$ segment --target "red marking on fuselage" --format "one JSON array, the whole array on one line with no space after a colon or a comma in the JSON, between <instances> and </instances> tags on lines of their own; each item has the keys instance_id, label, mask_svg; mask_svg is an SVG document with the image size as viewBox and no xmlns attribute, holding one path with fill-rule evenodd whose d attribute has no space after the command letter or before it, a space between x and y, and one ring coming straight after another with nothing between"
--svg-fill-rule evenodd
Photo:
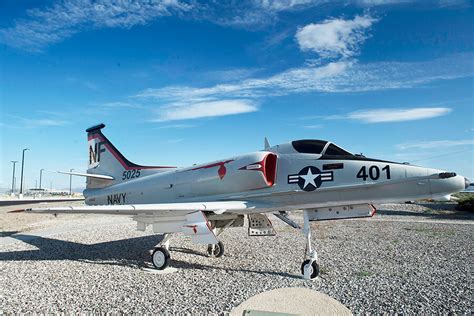
<instances>
[{"instance_id":1,"label":"red marking on fuselage","mask_svg":"<svg viewBox=\"0 0 474 316\"><path fill-rule=\"evenodd\" d=\"M95 139L98 139L103 142L105 146L109 151L120 163L126 170L143 169L162 169L175 168L177 167L167 166L135 166L137 167L132 166L128 166L128 165L112 147L110 146L109 141L99 134L88 135L88 141Z\"/></svg>"},{"instance_id":2,"label":"red marking on fuselage","mask_svg":"<svg viewBox=\"0 0 474 316\"><path fill-rule=\"evenodd\" d=\"M371 211L370 217L374 216L377 210L376 209L374 205L373 204L369 204L372 209L372 213Z\"/></svg>"},{"instance_id":3,"label":"red marking on fuselage","mask_svg":"<svg viewBox=\"0 0 474 316\"><path fill-rule=\"evenodd\" d=\"M193 234L197 234L197 225L188 225L184 226L187 227L192 228L193 232L195 233Z\"/></svg>"},{"instance_id":4,"label":"red marking on fuselage","mask_svg":"<svg viewBox=\"0 0 474 316\"><path fill-rule=\"evenodd\" d=\"M226 169L225 164L226 164L231 162L235 160L225 160L227 161L219 162L215 163L199 167L191 169L192 170L206 169L215 167L219 167L218 172L218 174L221 180L225 177L226 173Z\"/></svg>"}]
</instances>

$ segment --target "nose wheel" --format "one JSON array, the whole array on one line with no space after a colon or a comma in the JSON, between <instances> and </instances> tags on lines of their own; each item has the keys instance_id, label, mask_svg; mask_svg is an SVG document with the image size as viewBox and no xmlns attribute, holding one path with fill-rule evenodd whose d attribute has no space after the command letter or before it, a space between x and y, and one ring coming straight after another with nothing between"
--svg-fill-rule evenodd
<instances>
[{"instance_id":1,"label":"nose wheel","mask_svg":"<svg viewBox=\"0 0 474 316\"><path fill-rule=\"evenodd\" d=\"M307 259L302 263L301 268L301 272L304 278L307 279L315 279L319 274L320 270L319 265L315 260Z\"/></svg>"},{"instance_id":2,"label":"nose wheel","mask_svg":"<svg viewBox=\"0 0 474 316\"><path fill-rule=\"evenodd\" d=\"M208 255L211 257L219 258L220 257L224 254L224 246L222 242L220 241L219 240L217 244L209 244L207 250Z\"/></svg>"},{"instance_id":3,"label":"nose wheel","mask_svg":"<svg viewBox=\"0 0 474 316\"><path fill-rule=\"evenodd\" d=\"M312 248L311 239L311 231L308 213L305 209L303 212L304 218L304 222L303 233L305 236L306 242L305 259L301 266L301 272L304 279L311 280L315 279L319 274L320 270L318 262L317 254L316 250Z\"/></svg>"}]
</instances>

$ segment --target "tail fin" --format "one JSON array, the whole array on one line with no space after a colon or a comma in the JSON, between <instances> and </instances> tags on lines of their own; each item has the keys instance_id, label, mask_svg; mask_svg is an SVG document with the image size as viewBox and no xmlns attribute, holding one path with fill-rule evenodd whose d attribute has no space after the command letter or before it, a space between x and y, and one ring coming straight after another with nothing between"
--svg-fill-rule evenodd
<instances>
[{"instance_id":1,"label":"tail fin","mask_svg":"<svg viewBox=\"0 0 474 316\"><path fill-rule=\"evenodd\" d=\"M160 166L143 166L132 163L121 154L116 148L103 134L101 130L106 126L104 124L100 124L87 129L88 145L89 152L88 167L87 173L109 176L113 177L113 180L88 177L86 189L100 188L123 182L129 181L149 175L169 170L176 167Z\"/></svg>"}]
</instances>

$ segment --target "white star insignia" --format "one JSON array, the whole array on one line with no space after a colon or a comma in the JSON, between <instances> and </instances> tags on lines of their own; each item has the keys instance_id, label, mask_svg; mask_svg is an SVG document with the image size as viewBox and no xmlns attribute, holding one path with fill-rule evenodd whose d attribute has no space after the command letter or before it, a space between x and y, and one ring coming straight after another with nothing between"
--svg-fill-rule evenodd
<instances>
[{"instance_id":1,"label":"white star insignia","mask_svg":"<svg viewBox=\"0 0 474 316\"><path fill-rule=\"evenodd\" d=\"M305 175L301 175L299 176L305 180L305 182L303 188L304 189L306 188L308 184L312 184L315 187L317 187L314 181L316 178L320 176L320 174L314 175L316 174L312 174L311 169L312 168L308 168L307 174Z\"/></svg>"}]
</instances>

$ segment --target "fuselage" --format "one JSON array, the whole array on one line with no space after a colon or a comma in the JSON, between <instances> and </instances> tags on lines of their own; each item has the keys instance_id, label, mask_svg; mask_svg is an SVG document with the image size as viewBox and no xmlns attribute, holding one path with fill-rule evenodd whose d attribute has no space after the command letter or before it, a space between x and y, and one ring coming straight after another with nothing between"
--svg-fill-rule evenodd
<instances>
[{"instance_id":1,"label":"fuselage","mask_svg":"<svg viewBox=\"0 0 474 316\"><path fill-rule=\"evenodd\" d=\"M450 172L405 164L365 158L366 157L351 154L334 145L338 150L331 150L329 141L319 153L314 149L295 142L268 148L264 150L209 163L185 168L178 168L158 173L135 177L119 183L105 187L85 190L86 203L90 205L131 204L240 200L251 202L259 206L259 210L273 211L278 210L309 209L325 207L369 203L386 203L440 197L464 190L468 182L465 178ZM134 174L142 174L138 168Z\"/></svg>"}]
</instances>

